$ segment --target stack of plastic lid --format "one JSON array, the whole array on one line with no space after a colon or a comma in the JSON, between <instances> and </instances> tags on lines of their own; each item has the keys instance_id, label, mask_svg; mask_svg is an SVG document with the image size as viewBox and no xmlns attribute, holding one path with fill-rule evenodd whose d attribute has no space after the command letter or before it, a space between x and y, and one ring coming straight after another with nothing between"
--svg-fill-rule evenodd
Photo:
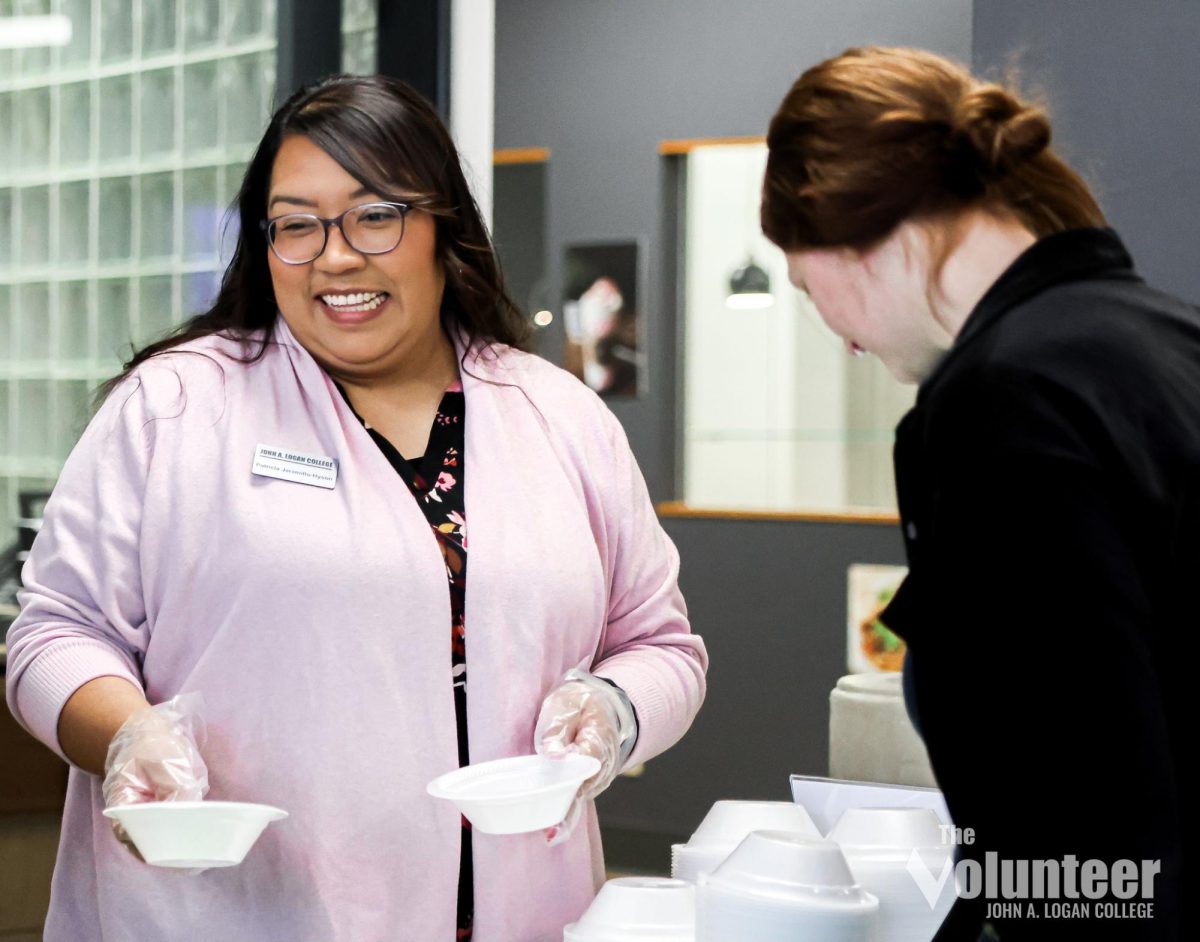
<instances>
[{"instance_id":1,"label":"stack of plastic lid","mask_svg":"<svg viewBox=\"0 0 1200 942\"><path fill-rule=\"evenodd\" d=\"M945 840L937 815L932 810L912 808L852 808L845 811L827 837L840 846L857 881L880 900L880 937L888 942L925 942L933 937L955 899L951 843Z\"/></svg>"},{"instance_id":2,"label":"stack of plastic lid","mask_svg":"<svg viewBox=\"0 0 1200 942\"><path fill-rule=\"evenodd\" d=\"M700 878L697 888L696 942L795 942L808 939L824 942L872 942L877 939L878 899L858 885L841 850L832 842L807 838L794 833L758 830L747 836L715 871Z\"/></svg>"},{"instance_id":3,"label":"stack of plastic lid","mask_svg":"<svg viewBox=\"0 0 1200 942\"><path fill-rule=\"evenodd\" d=\"M563 942L695 942L695 887L683 881L665 878L632 877L611 880L606 883L579 921L564 928Z\"/></svg>"},{"instance_id":4,"label":"stack of plastic lid","mask_svg":"<svg viewBox=\"0 0 1200 942\"><path fill-rule=\"evenodd\" d=\"M701 875L715 870L751 832L758 830L786 831L819 840L821 836L804 807L790 802L746 801L717 801L687 843L672 846L672 877L696 883Z\"/></svg>"}]
</instances>

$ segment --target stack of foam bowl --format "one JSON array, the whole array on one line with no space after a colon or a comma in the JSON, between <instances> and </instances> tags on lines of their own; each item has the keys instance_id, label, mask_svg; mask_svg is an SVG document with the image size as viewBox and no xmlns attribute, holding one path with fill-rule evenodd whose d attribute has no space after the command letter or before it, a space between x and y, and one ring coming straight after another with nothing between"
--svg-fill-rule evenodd
<instances>
[{"instance_id":1,"label":"stack of foam bowl","mask_svg":"<svg viewBox=\"0 0 1200 942\"><path fill-rule=\"evenodd\" d=\"M797 942L804 939L825 942L878 942L877 927L879 900L857 884L842 851L831 841L815 840L788 832L758 831L751 833L713 873L702 876L697 887L696 942Z\"/></svg>"},{"instance_id":2,"label":"stack of foam bowl","mask_svg":"<svg viewBox=\"0 0 1200 942\"><path fill-rule=\"evenodd\" d=\"M854 674L842 677L830 695L830 776L837 779L921 786L936 786L926 750L906 711L900 672Z\"/></svg>"},{"instance_id":3,"label":"stack of foam bowl","mask_svg":"<svg viewBox=\"0 0 1200 942\"><path fill-rule=\"evenodd\" d=\"M951 843L944 840L937 815L932 810L912 808L853 808L845 811L827 837L840 846L858 882L880 900L880 938L889 942L926 942L933 937L955 899Z\"/></svg>"},{"instance_id":4,"label":"stack of foam bowl","mask_svg":"<svg viewBox=\"0 0 1200 942\"><path fill-rule=\"evenodd\" d=\"M804 807L790 802L722 800L715 803L687 843L672 846L672 877L695 883L701 875L715 870L751 832L758 830L788 831L819 840L821 835Z\"/></svg>"},{"instance_id":5,"label":"stack of foam bowl","mask_svg":"<svg viewBox=\"0 0 1200 942\"><path fill-rule=\"evenodd\" d=\"M679 880L648 877L628 877L611 880L606 883L579 921L564 928L563 942L695 942L695 886Z\"/></svg>"}]
</instances>

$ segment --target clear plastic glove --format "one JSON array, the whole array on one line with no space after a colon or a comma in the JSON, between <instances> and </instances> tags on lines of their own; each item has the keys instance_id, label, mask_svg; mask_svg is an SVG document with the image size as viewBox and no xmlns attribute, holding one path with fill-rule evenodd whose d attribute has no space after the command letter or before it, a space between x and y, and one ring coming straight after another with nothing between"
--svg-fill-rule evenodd
<instances>
[{"instance_id":1,"label":"clear plastic glove","mask_svg":"<svg viewBox=\"0 0 1200 942\"><path fill-rule=\"evenodd\" d=\"M627 698L612 685L583 670L573 669L567 672L560 684L543 702L535 730L534 745L538 754L553 757L576 753L593 756L601 762L600 770L580 787L563 822L544 831L550 846L566 841L577 825L586 803L604 791L614 780L631 751L637 737L637 720L633 709Z\"/></svg>"},{"instance_id":2,"label":"clear plastic glove","mask_svg":"<svg viewBox=\"0 0 1200 942\"><path fill-rule=\"evenodd\" d=\"M147 802L201 800L208 792L208 771L199 749L205 742L205 727L201 714L203 703L199 693L188 693L133 713L118 730L111 741L107 752L102 790L106 807ZM117 821L112 821L116 836L137 855L136 850Z\"/></svg>"}]
</instances>

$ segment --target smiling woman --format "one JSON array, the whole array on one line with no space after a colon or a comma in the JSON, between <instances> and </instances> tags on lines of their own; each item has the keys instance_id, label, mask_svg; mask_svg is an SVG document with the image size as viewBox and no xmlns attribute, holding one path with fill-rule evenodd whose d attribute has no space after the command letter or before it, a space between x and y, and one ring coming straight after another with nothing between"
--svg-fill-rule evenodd
<instances>
[{"instance_id":1,"label":"smiling woman","mask_svg":"<svg viewBox=\"0 0 1200 942\"><path fill-rule=\"evenodd\" d=\"M265 230L271 250L268 259L279 312L296 338L347 391L358 412L406 454L420 454L443 391L458 376L454 348L441 323L445 273L437 256L436 217L406 203L379 202L380 194L366 188L309 138L293 134L284 140L272 170L268 211L285 213L266 220ZM310 207L316 214L293 212L300 207Z\"/></svg>"},{"instance_id":2,"label":"smiling woman","mask_svg":"<svg viewBox=\"0 0 1200 942\"><path fill-rule=\"evenodd\" d=\"M375 77L342 77L296 93L274 116L250 164L237 199L239 234L233 258L213 307L184 324L175 335L141 350L101 392L104 397L141 362L183 343L224 330L236 334L248 363L259 358L278 315L313 339L338 345L330 331L335 304L320 301L318 291L344 295L385 289L368 279L402 275L403 287L393 280L382 307L402 308L404 315L393 317L375 339L391 331L390 348L355 341L347 352L362 369L381 371L397 366L420 331L407 330L403 344L396 332L403 316L460 329L468 341L484 340L524 348L531 328L507 292L489 237L462 172L452 140L430 105L404 84ZM399 238L386 248L366 235L381 219L359 213L369 202L399 207ZM293 249L279 255L280 217L305 244L304 258ZM323 334L316 334L316 308L324 308L329 321ZM338 369L337 354L330 347L322 364ZM311 317L306 325L297 302L301 293ZM347 373L355 372L347 361L341 365Z\"/></svg>"},{"instance_id":3,"label":"smiling woman","mask_svg":"<svg viewBox=\"0 0 1200 942\"><path fill-rule=\"evenodd\" d=\"M240 238L215 304L167 340L139 352L107 389L102 405L64 469L24 572L24 608L9 634L8 700L16 718L73 764L56 875L45 938L53 942L132 937L174 942L202 937L323 942L394 937L447 940L555 937L588 906L603 866L593 799L624 769L661 753L685 733L703 698L707 654L690 629L677 583L678 555L660 527L621 427L597 396L568 374L520 350L528 327L509 296L451 139L432 108L405 84L379 77L336 78L298 93L275 114L239 191ZM107 805L204 797L269 804L288 811L238 867L195 878L153 870L126 853L102 816ZM427 783L465 764L532 753L590 755L600 762L556 828L501 838L472 832L456 809L427 795ZM180 694L203 693L208 739L201 738Z\"/></svg>"}]
</instances>

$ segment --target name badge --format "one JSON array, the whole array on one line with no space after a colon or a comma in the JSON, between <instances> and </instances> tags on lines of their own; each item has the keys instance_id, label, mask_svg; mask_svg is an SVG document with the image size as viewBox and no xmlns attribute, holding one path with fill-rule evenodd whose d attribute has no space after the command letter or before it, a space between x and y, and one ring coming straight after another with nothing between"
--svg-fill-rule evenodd
<instances>
[{"instance_id":1,"label":"name badge","mask_svg":"<svg viewBox=\"0 0 1200 942\"><path fill-rule=\"evenodd\" d=\"M256 448L252 469L253 474L266 477L330 489L335 487L339 462L334 458L300 453L283 448L259 444Z\"/></svg>"}]
</instances>

